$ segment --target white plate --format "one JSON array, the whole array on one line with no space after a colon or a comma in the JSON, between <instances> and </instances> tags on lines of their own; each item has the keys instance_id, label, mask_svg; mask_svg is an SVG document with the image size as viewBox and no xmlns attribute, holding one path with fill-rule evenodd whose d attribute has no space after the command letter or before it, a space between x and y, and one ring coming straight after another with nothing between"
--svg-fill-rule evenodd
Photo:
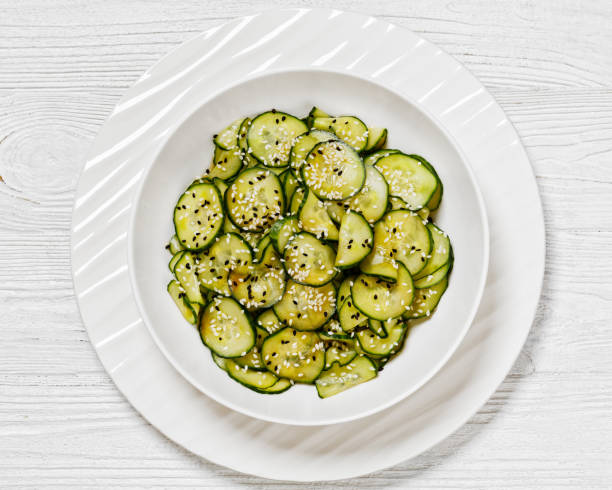
<instances>
[{"instance_id":1,"label":"white plate","mask_svg":"<svg viewBox=\"0 0 612 490\"><path fill-rule=\"evenodd\" d=\"M529 331L539 296L544 266L544 226L536 183L523 147L506 116L483 86L454 59L414 34L374 18L328 10L284 10L240 19L211 30L178 48L153 67L129 90L101 130L81 176L76 196L72 240L74 282L82 316L98 355L115 383L139 412L168 437L197 454L219 464L259 476L278 479L308 481L347 478L386 468L425 450L457 429L484 403L509 371ZM491 238L491 257L486 289L476 319L455 354L431 380L405 400L373 416L335 426L295 427L260 421L225 408L198 391L174 369L158 349L141 318L131 290L127 262L127 231L132 199L145 168L156 157L166 139L201 102L197 86L206 83L214 93L237 80L269 71L314 68L350 73L391 88L434 115L458 143L477 176L487 208Z\"/></svg>"},{"instance_id":2,"label":"white plate","mask_svg":"<svg viewBox=\"0 0 612 490\"><path fill-rule=\"evenodd\" d=\"M230 408L268 421L299 425L320 425L344 422L375 413L403 399L430 379L454 351L472 322L481 298L486 277L489 238L483 202L471 171L452 141L437 123L404 98L374 83L349 75L319 70L307 70L261 75L239 83L212 96L207 83L191 87L199 94L201 104L166 141L161 152L148 169L134 204L128 242L129 256L128 265L134 293L145 322L162 351L177 369L198 389ZM329 399L321 400L312 385L297 385L282 394L273 396L257 394L236 383L215 365L207 348L202 345L198 332L184 320L164 287L171 277L167 266L170 256L164 246L174 232L171 217L177 199L188 185L208 167L214 148L210 136L232 121L246 114L253 115L275 107L305 117L314 102L334 114L354 113L370 124L389 128L389 146L422 155L432 162L445 185L442 203L436 215L436 223L449 233L456 259L448 289L435 314L411 329L402 354L388 364L377 378Z\"/></svg>"}]
</instances>

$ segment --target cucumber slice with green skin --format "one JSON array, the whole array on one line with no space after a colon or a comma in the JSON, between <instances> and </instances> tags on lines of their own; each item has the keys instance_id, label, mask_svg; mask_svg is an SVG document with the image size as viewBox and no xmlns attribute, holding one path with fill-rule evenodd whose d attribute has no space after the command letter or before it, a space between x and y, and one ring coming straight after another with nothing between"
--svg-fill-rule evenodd
<instances>
[{"instance_id":1,"label":"cucumber slice with green skin","mask_svg":"<svg viewBox=\"0 0 612 490\"><path fill-rule=\"evenodd\" d=\"M316 382L316 386L317 392L320 398L327 398L340 393L359 384L369 381L377 376L378 369L368 357L364 356L359 356L343 367L336 363L331 369L322 372Z\"/></svg>"},{"instance_id":2,"label":"cucumber slice with green skin","mask_svg":"<svg viewBox=\"0 0 612 490\"><path fill-rule=\"evenodd\" d=\"M246 366L243 366L232 360L228 359L226 363L227 372L231 378L250 389L259 392L274 385L278 381L278 377L268 371L253 370Z\"/></svg>"},{"instance_id":3,"label":"cucumber slice with green skin","mask_svg":"<svg viewBox=\"0 0 612 490\"><path fill-rule=\"evenodd\" d=\"M253 119L247 134L247 143L251 151L251 155L265 166L274 167L282 167L287 165L289 161L289 155L296 137L308 131L308 129L305 123L299 119L286 113L274 111L270 111L259 115Z\"/></svg>"},{"instance_id":4,"label":"cucumber slice with green skin","mask_svg":"<svg viewBox=\"0 0 612 490\"><path fill-rule=\"evenodd\" d=\"M309 128L311 128L315 118L321 118L330 117L330 115L322 110L315 106L314 106L309 113L306 119L306 122Z\"/></svg>"},{"instance_id":5,"label":"cucumber slice with green skin","mask_svg":"<svg viewBox=\"0 0 612 490\"><path fill-rule=\"evenodd\" d=\"M236 364L241 367L246 367L251 370L258 371L266 371L261 358L260 352L256 344L246 355L233 359Z\"/></svg>"},{"instance_id":6,"label":"cucumber slice with green skin","mask_svg":"<svg viewBox=\"0 0 612 490\"><path fill-rule=\"evenodd\" d=\"M321 327L331 319L336 310L336 290L331 282L321 287L312 287L300 284L289 279L285 293L282 299L273 306L274 312L280 321L296 329L306 331L315 330Z\"/></svg>"},{"instance_id":7,"label":"cucumber slice with green skin","mask_svg":"<svg viewBox=\"0 0 612 490\"><path fill-rule=\"evenodd\" d=\"M239 303L249 311L271 307L283 297L286 285L285 272L279 257L271 244L265 250L260 263L254 264L248 272L243 272L231 271L229 275L229 284L232 296L237 299Z\"/></svg>"},{"instance_id":8,"label":"cucumber slice with green skin","mask_svg":"<svg viewBox=\"0 0 612 490\"><path fill-rule=\"evenodd\" d=\"M285 248L284 255L284 261L285 269L291 278L298 283L311 286L321 286L332 281L337 272L334 266L335 254L334 250L328 245L324 244L313 235L307 232L300 232L292 237Z\"/></svg>"},{"instance_id":9,"label":"cucumber slice with green skin","mask_svg":"<svg viewBox=\"0 0 612 490\"><path fill-rule=\"evenodd\" d=\"M281 320L277 316L273 309L268 309L259 314L256 320L258 331L258 343L259 341L259 330L263 330L267 333L264 337L275 332L279 330L285 326Z\"/></svg>"},{"instance_id":10,"label":"cucumber slice with green skin","mask_svg":"<svg viewBox=\"0 0 612 490\"><path fill-rule=\"evenodd\" d=\"M332 220L335 224L339 225L344 215L350 208L349 201L325 201L325 206L328 214Z\"/></svg>"},{"instance_id":11,"label":"cucumber slice with green skin","mask_svg":"<svg viewBox=\"0 0 612 490\"><path fill-rule=\"evenodd\" d=\"M389 206L390 210L408 210L408 206L401 198L393 196L389 196L388 203L389 201Z\"/></svg>"},{"instance_id":12,"label":"cucumber slice with green skin","mask_svg":"<svg viewBox=\"0 0 612 490\"><path fill-rule=\"evenodd\" d=\"M341 308L345 301L351 298L351 289L355 276L349 276L344 279L338 288L337 299L336 301L338 310Z\"/></svg>"},{"instance_id":13,"label":"cucumber slice with green skin","mask_svg":"<svg viewBox=\"0 0 612 490\"><path fill-rule=\"evenodd\" d=\"M243 166L243 164L240 150L236 147L229 150L224 150L217 147L214 154L212 167L207 172L207 176L210 178L231 179L233 177L240 171Z\"/></svg>"},{"instance_id":14,"label":"cucumber slice with green skin","mask_svg":"<svg viewBox=\"0 0 612 490\"><path fill-rule=\"evenodd\" d=\"M402 153L395 153L377 160L375 165L385 178L389 185L389 193L394 196L400 197L408 205L409 209L416 211L427 205L431 198L434 194L438 186L438 178L428 167L418 160Z\"/></svg>"},{"instance_id":15,"label":"cucumber slice with green skin","mask_svg":"<svg viewBox=\"0 0 612 490\"><path fill-rule=\"evenodd\" d=\"M451 255L448 262L443 266L431 274L423 277L415 281L415 288L421 288L430 287L435 285L444 279L449 274L452 269L454 258L451 247Z\"/></svg>"},{"instance_id":16,"label":"cucumber slice with green skin","mask_svg":"<svg viewBox=\"0 0 612 490\"><path fill-rule=\"evenodd\" d=\"M333 319L327 323L319 330L319 334L322 339L327 340L351 340L351 335L345 332L342 328L338 320Z\"/></svg>"},{"instance_id":17,"label":"cucumber slice with green skin","mask_svg":"<svg viewBox=\"0 0 612 490\"><path fill-rule=\"evenodd\" d=\"M288 202L290 202L290 198L293 194L295 190L299 185L299 181L295 173L291 169L287 169L281 174L279 178L283 187L285 197Z\"/></svg>"},{"instance_id":18,"label":"cucumber slice with green skin","mask_svg":"<svg viewBox=\"0 0 612 490\"><path fill-rule=\"evenodd\" d=\"M197 269L197 275L202 286L206 289L225 296L231 296L231 291L228 284L229 272L232 270L241 273L247 273L251 268L253 261L251 248L245 240L240 236L234 233L228 233L219 237L211 247L200 254Z\"/></svg>"},{"instance_id":19,"label":"cucumber slice with green skin","mask_svg":"<svg viewBox=\"0 0 612 490\"><path fill-rule=\"evenodd\" d=\"M294 192L291 198L289 209L290 215L297 215L304 201L305 194L305 190L301 187L297 187Z\"/></svg>"},{"instance_id":20,"label":"cucumber slice with green skin","mask_svg":"<svg viewBox=\"0 0 612 490\"><path fill-rule=\"evenodd\" d=\"M174 254L169 262L168 266L171 272L174 273L174 269L176 265L176 264L180 259L182 255L186 251L182 250Z\"/></svg>"},{"instance_id":21,"label":"cucumber slice with green skin","mask_svg":"<svg viewBox=\"0 0 612 490\"><path fill-rule=\"evenodd\" d=\"M248 146L247 139L248 130L252 122L251 118L245 118L239 130L238 137L238 146L240 151L240 155L244 166L250 168L258 165L260 163L252 156Z\"/></svg>"},{"instance_id":22,"label":"cucumber slice with green skin","mask_svg":"<svg viewBox=\"0 0 612 490\"><path fill-rule=\"evenodd\" d=\"M240 129L245 118L241 118L234 121L228 126L218 133L213 136L213 141L216 147L222 150L230 150L237 147L237 142Z\"/></svg>"},{"instance_id":23,"label":"cucumber slice with green skin","mask_svg":"<svg viewBox=\"0 0 612 490\"><path fill-rule=\"evenodd\" d=\"M267 233L259 240L253 250L256 262L261 262L267 247L272 243L271 238L269 233Z\"/></svg>"},{"instance_id":24,"label":"cucumber slice with green skin","mask_svg":"<svg viewBox=\"0 0 612 490\"><path fill-rule=\"evenodd\" d=\"M223 227L224 215L221 196L217 188L213 184L205 183L196 185L190 188L181 195L175 208L173 218L176 234L184 248L190 250L201 250L209 246Z\"/></svg>"},{"instance_id":25,"label":"cucumber slice with green skin","mask_svg":"<svg viewBox=\"0 0 612 490\"><path fill-rule=\"evenodd\" d=\"M381 338L386 338L388 335L387 327L389 326L389 321L382 322L378 320L370 319L368 321L368 329L377 336Z\"/></svg>"},{"instance_id":26,"label":"cucumber slice with green skin","mask_svg":"<svg viewBox=\"0 0 612 490\"><path fill-rule=\"evenodd\" d=\"M245 355L255 344L255 329L247 312L233 298L217 297L210 302L204 309L200 319L199 331L203 343L219 356L226 358L233 358Z\"/></svg>"},{"instance_id":27,"label":"cucumber slice with green skin","mask_svg":"<svg viewBox=\"0 0 612 490\"><path fill-rule=\"evenodd\" d=\"M301 206L298 212L299 226L306 231L310 232L318 237L330 240L338 240L338 230L327 212L325 204L317 198L317 196L308 188L305 196L302 201Z\"/></svg>"},{"instance_id":28,"label":"cucumber slice with green skin","mask_svg":"<svg viewBox=\"0 0 612 490\"><path fill-rule=\"evenodd\" d=\"M451 253L451 246L449 237L439 228L433 223L430 222L426 225L429 230L432 238L432 249L430 253L430 257L427 262L425 267L415 276L415 280L417 280L428 275L432 274L447 263L450 259Z\"/></svg>"},{"instance_id":29,"label":"cucumber slice with green skin","mask_svg":"<svg viewBox=\"0 0 612 490\"><path fill-rule=\"evenodd\" d=\"M260 242L265 236L263 233L246 232L239 230L236 233L240 234L245 241L250 245L253 250L257 247Z\"/></svg>"},{"instance_id":30,"label":"cucumber slice with green skin","mask_svg":"<svg viewBox=\"0 0 612 490\"><path fill-rule=\"evenodd\" d=\"M262 390L261 393L268 394L279 394L284 392L288 390L293 384L288 379L280 378L275 384L268 388Z\"/></svg>"},{"instance_id":31,"label":"cucumber slice with green skin","mask_svg":"<svg viewBox=\"0 0 612 490\"><path fill-rule=\"evenodd\" d=\"M424 221L426 221L428 220L430 215L430 211L429 208L425 207L424 207L417 211L418 216Z\"/></svg>"},{"instance_id":32,"label":"cucumber slice with green skin","mask_svg":"<svg viewBox=\"0 0 612 490\"><path fill-rule=\"evenodd\" d=\"M361 152L366 148L368 140L368 128L361 120L353 116L342 116L338 117L331 117L315 118L312 125L316 129L330 131L342 140L354 148L357 152Z\"/></svg>"},{"instance_id":33,"label":"cucumber slice with green skin","mask_svg":"<svg viewBox=\"0 0 612 490\"><path fill-rule=\"evenodd\" d=\"M430 232L418 215L406 210L395 210L387 213L374 227L374 246L372 252L359 264L363 273L380 277L391 280L395 280L397 273L397 262L402 262L408 269L411 274L416 275L425 267L427 258L431 251L432 243Z\"/></svg>"},{"instance_id":34,"label":"cucumber slice with green skin","mask_svg":"<svg viewBox=\"0 0 612 490\"><path fill-rule=\"evenodd\" d=\"M406 331L406 325L402 322L396 322L395 325L388 328L388 335L384 338L378 336L370 330L363 330L358 332L356 336L360 346L366 354L377 356L387 356L391 354L394 349L398 347L401 343Z\"/></svg>"},{"instance_id":35,"label":"cucumber slice with green skin","mask_svg":"<svg viewBox=\"0 0 612 490\"><path fill-rule=\"evenodd\" d=\"M300 175L300 170L305 163L308 155L315 145L321 142L337 140L336 136L328 131L312 130L297 137L290 153L289 162L291 167L296 173L296 175Z\"/></svg>"},{"instance_id":36,"label":"cucumber slice with green skin","mask_svg":"<svg viewBox=\"0 0 612 490\"><path fill-rule=\"evenodd\" d=\"M200 283L197 272L199 257L189 251L185 251L176 263L174 269L174 274L184 290L187 298L192 304L195 303L204 304L204 300L200 288Z\"/></svg>"},{"instance_id":37,"label":"cucumber slice with green skin","mask_svg":"<svg viewBox=\"0 0 612 490\"><path fill-rule=\"evenodd\" d=\"M386 142L388 133L386 128L374 127L368 127L368 138L366 146L363 152L370 152L378 150L384 147Z\"/></svg>"},{"instance_id":38,"label":"cucumber slice with green skin","mask_svg":"<svg viewBox=\"0 0 612 490\"><path fill-rule=\"evenodd\" d=\"M301 169L301 177L304 182L320 199L329 200L344 200L356 195L361 189L365 181L365 169L362 159L352 147L341 141L319 142L309 153L304 164Z\"/></svg>"},{"instance_id":39,"label":"cucumber slice with green skin","mask_svg":"<svg viewBox=\"0 0 612 490\"><path fill-rule=\"evenodd\" d=\"M354 341L348 341L332 340L325 342L325 369L327 370L331 368L334 363L336 363L343 366L351 362L357 355L357 353L354 348Z\"/></svg>"},{"instance_id":40,"label":"cucumber slice with green skin","mask_svg":"<svg viewBox=\"0 0 612 490\"><path fill-rule=\"evenodd\" d=\"M270 230L270 238L277 252L283 254L286 246L288 242L294 235L300 231L297 216L289 216L274 223Z\"/></svg>"},{"instance_id":41,"label":"cucumber slice with green skin","mask_svg":"<svg viewBox=\"0 0 612 490\"><path fill-rule=\"evenodd\" d=\"M237 227L244 231L257 232L262 232L281 216L284 210L285 200L282 187L278 178L274 173L264 168L256 167L251 169L247 169L240 173L228 188L225 194L225 203L228 216Z\"/></svg>"},{"instance_id":42,"label":"cucumber slice with green skin","mask_svg":"<svg viewBox=\"0 0 612 490\"><path fill-rule=\"evenodd\" d=\"M167 246L166 247L173 256L179 252L183 250L183 248L177 236L178 235L173 235L170 240Z\"/></svg>"},{"instance_id":43,"label":"cucumber slice with green skin","mask_svg":"<svg viewBox=\"0 0 612 490\"><path fill-rule=\"evenodd\" d=\"M226 365L227 359L224 358L219 356L213 352L211 351L212 358L214 363L221 369L224 371L227 371L227 367Z\"/></svg>"},{"instance_id":44,"label":"cucumber slice with green skin","mask_svg":"<svg viewBox=\"0 0 612 490\"><path fill-rule=\"evenodd\" d=\"M369 154L368 156L364 158L364 165L374 165L380 159L384 157L388 156L392 154L401 153L399 150L393 149L381 149Z\"/></svg>"},{"instance_id":45,"label":"cucumber slice with green skin","mask_svg":"<svg viewBox=\"0 0 612 490\"><path fill-rule=\"evenodd\" d=\"M442 182L434 168L426 159L419 155L413 154L407 155L414 159L419 161L429 169L431 173L435 176L438 182L438 185L435 192L427 203L427 207L432 211L437 210L441 202L443 194L443 186Z\"/></svg>"},{"instance_id":46,"label":"cucumber slice with green skin","mask_svg":"<svg viewBox=\"0 0 612 490\"><path fill-rule=\"evenodd\" d=\"M415 294L409 310L404 314L404 318L409 319L416 319L430 316L437 306L441 298L448 286L448 276L445 276L443 279L433 286L415 290Z\"/></svg>"},{"instance_id":47,"label":"cucumber slice with green skin","mask_svg":"<svg viewBox=\"0 0 612 490\"><path fill-rule=\"evenodd\" d=\"M367 326L368 317L358 310L355 306L351 296L344 303L340 309L338 314L340 325L345 332L352 332L356 328L362 326Z\"/></svg>"},{"instance_id":48,"label":"cucumber slice with green skin","mask_svg":"<svg viewBox=\"0 0 612 490\"><path fill-rule=\"evenodd\" d=\"M351 289L351 294L355 307L365 315L372 319L383 321L400 316L409 308L413 298L414 290L413 281L407 269L402 262L397 262L398 267L397 274L397 279L395 283L389 282L362 274L356 278Z\"/></svg>"},{"instance_id":49,"label":"cucumber slice with green skin","mask_svg":"<svg viewBox=\"0 0 612 490\"><path fill-rule=\"evenodd\" d=\"M167 286L167 290L183 316L190 324L197 324L198 314L186 297L185 291L182 287L179 282L175 280L171 280ZM199 305L196 304L198 308L199 313Z\"/></svg>"},{"instance_id":50,"label":"cucumber slice with green skin","mask_svg":"<svg viewBox=\"0 0 612 490\"><path fill-rule=\"evenodd\" d=\"M324 368L325 360L325 354L323 342L316 332L305 332L287 327L266 338L262 346L262 357L268 370L278 376L302 383L312 383L319 375Z\"/></svg>"},{"instance_id":51,"label":"cucumber slice with green skin","mask_svg":"<svg viewBox=\"0 0 612 490\"><path fill-rule=\"evenodd\" d=\"M384 177L376 167L368 165L366 168L366 178L365 183L360 192L348 201L348 206L353 210L362 214L369 223L374 223L380 219L385 213L387 208L388 194L388 184Z\"/></svg>"},{"instance_id":52,"label":"cucumber slice with green skin","mask_svg":"<svg viewBox=\"0 0 612 490\"><path fill-rule=\"evenodd\" d=\"M335 266L339 268L349 268L354 266L366 257L371 251L374 237L372 229L364 217L358 213L349 211L344 216L341 223L339 233L338 248L335 262Z\"/></svg>"}]
</instances>

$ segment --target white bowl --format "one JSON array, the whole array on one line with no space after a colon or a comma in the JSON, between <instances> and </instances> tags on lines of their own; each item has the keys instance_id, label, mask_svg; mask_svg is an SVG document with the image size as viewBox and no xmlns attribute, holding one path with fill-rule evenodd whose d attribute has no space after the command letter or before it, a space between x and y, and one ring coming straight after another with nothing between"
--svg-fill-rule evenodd
<instances>
[{"instance_id":1,"label":"white bowl","mask_svg":"<svg viewBox=\"0 0 612 490\"><path fill-rule=\"evenodd\" d=\"M219 93L209 95L168 139L157 157L148 169L135 200L129 231L129 266L131 282L139 308L154 339L171 364L193 385L216 401L242 413L268 421L297 425L322 425L344 422L373 414L407 397L430 379L444 364L459 344L471 324L482 296L488 265L489 237L484 203L471 169L444 128L415 103L372 81L329 71L310 70L273 73L247 79ZM333 114L356 114L368 124L387 127L389 131L388 147L422 155L434 165L444 185L443 201L435 220L450 236L454 251L455 261L448 288L435 313L426 321L412 328L403 350L375 379L328 399L319 399L312 385L297 385L280 395L263 395L250 391L232 380L213 363L209 350L201 342L197 330L183 319L165 289L171 276L167 266L170 257L164 246L173 233L172 212L177 199L186 186L208 166L213 152L212 135L225 124L242 116L255 114L274 108L298 115L305 115L314 104Z\"/></svg>"}]
</instances>

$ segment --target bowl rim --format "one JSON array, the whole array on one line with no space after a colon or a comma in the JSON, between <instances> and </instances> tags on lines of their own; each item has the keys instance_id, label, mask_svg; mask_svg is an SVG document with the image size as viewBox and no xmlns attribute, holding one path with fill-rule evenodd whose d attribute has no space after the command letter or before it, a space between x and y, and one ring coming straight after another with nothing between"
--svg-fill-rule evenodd
<instances>
[{"instance_id":1,"label":"bowl rim","mask_svg":"<svg viewBox=\"0 0 612 490\"><path fill-rule=\"evenodd\" d=\"M470 164L461 148L442 122L419 102L376 80L343 70L314 67L310 67L267 70L241 78L234 83L212 92L198 105L188 112L164 138L155 154L145 165L139 178L138 186L131 202L127 239L127 267L131 287L136 304L143 320L157 347L174 369L196 389L218 403L237 412L263 421L296 426L314 426L333 425L356 420L378 413L396 404L422 388L446 364L463 340L474 320L481 303L488 274L490 258L490 232L486 207L478 181ZM225 92L241 85L258 79L288 73L321 73L341 75L354 78L380 87L405 101L429 120L443 134L459 157L473 187L479 211L478 216L482 230L482 266L476 293L467 317L454 341L437 363L422 377L420 381L389 400L370 409L353 415L332 417L324 421L304 421L273 416L256 412L245 406L234 403L223 396L206 389L185 369L183 369L156 333L147 310L144 306L135 273L134 260L135 249L134 243L136 216L148 176L171 139L183 126L191 118L207 103Z\"/></svg>"}]
</instances>

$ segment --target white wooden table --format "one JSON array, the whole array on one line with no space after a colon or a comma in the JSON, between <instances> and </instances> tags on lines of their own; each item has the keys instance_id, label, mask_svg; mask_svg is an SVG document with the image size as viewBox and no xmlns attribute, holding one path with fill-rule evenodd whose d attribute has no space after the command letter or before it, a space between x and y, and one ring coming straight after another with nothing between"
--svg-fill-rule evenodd
<instances>
[{"instance_id":1,"label":"white wooden table","mask_svg":"<svg viewBox=\"0 0 612 490\"><path fill-rule=\"evenodd\" d=\"M548 244L546 275L537 317L526 345L514 368L489 402L457 433L424 455L389 470L358 479L334 483L333 488L611 488L612 477L612 1L439 1L422 0L375 2L364 0L275 1L251 0L136 1L0 0L0 486L8 488L103 488L128 487L291 488L288 484L249 477L208 463L174 445L143 420L120 395L96 358L77 310L70 273L69 235L73 192L90 143L121 95L147 68L177 44L222 21L277 5L330 6L373 14L416 31L457 57L491 90L517 127L532 161L544 203ZM325 488L323 484L302 487Z\"/></svg>"}]
</instances>

